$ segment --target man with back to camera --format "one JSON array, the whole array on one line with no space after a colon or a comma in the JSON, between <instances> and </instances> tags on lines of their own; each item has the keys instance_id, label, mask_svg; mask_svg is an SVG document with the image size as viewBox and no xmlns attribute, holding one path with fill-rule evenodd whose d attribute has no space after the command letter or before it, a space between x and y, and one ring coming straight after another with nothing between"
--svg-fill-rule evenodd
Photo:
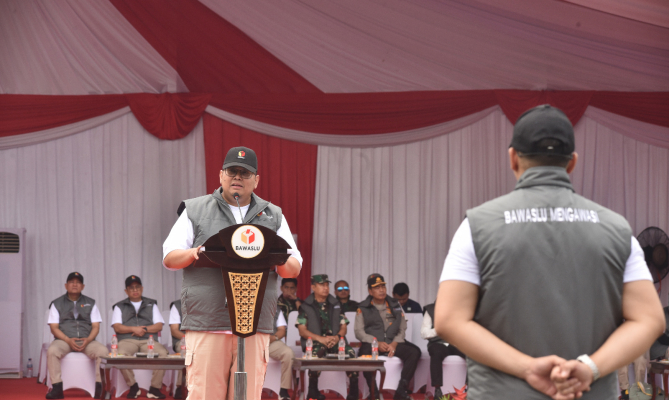
<instances>
[{"instance_id":1,"label":"man with back to camera","mask_svg":"<svg viewBox=\"0 0 669 400\"><path fill-rule=\"evenodd\" d=\"M436 330L441 337L458 347L468 358L468 397L475 399L520 398L524 399L567 398L610 399L617 398L615 370L645 352L664 327L662 309L644 260L644 255L627 222L623 217L574 193L569 177L577 162L572 124L563 112L547 104L526 111L515 124L509 154L511 168L518 181L514 191L468 211L464 220L455 234L443 269L435 312Z\"/></svg>"},{"instance_id":2,"label":"man with back to camera","mask_svg":"<svg viewBox=\"0 0 669 400\"><path fill-rule=\"evenodd\" d=\"M95 361L96 381L94 398L100 398L101 392L101 380L99 366L101 357L108 355L107 348L95 339L99 331L101 316L95 300L82 294L84 287L84 278L79 272L73 272L68 275L65 285L66 293L53 301L49 308L48 324L55 339L50 345L47 351L47 365L52 384L52 390L46 395L46 399L64 399L63 386L61 375L61 365L60 360L71 351L82 352Z\"/></svg>"},{"instance_id":3,"label":"man with back to camera","mask_svg":"<svg viewBox=\"0 0 669 400\"><path fill-rule=\"evenodd\" d=\"M247 379L247 400L260 400L267 364L266 358L270 337L274 332L274 318L277 307L276 285L277 275L287 278L294 278L299 275L302 259L281 209L252 193L259 183L258 161L254 151L245 147L233 147L228 152L219 175L221 186L211 194L187 200L179 208L181 214L163 245L163 265L171 270L183 269L182 298L182 329L186 330L187 344L186 364L189 400L223 398L234 399L234 373L237 368L237 336L232 334L221 269L190 267L199 257L203 242L223 229L239 223L258 224L273 230L291 246L288 252L290 256L285 264L276 266L276 270L269 273L256 334L245 338L245 368Z\"/></svg>"},{"instance_id":4,"label":"man with back to camera","mask_svg":"<svg viewBox=\"0 0 669 400\"><path fill-rule=\"evenodd\" d=\"M288 322L288 317L291 311L298 311L303 301L296 295L297 283L297 279L293 278L283 278L281 282L282 282L280 289L282 293L279 297L277 301L277 305L279 309L284 315L284 319Z\"/></svg>"},{"instance_id":5,"label":"man with back to camera","mask_svg":"<svg viewBox=\"0 0 669 400\"><path fill-rule=\"evenodd\" d=\"M393 297L398 300L403 309L405 313L418 313L422 315L423 311L419 303L409 298L410 293L409 288L407 284L403 282L394 285L393 290Z\"/></svg>"},{"instance_id":6,"label":"man with back to camera","mask_svg":"<svg viewBox=\"0 0 669 400\"><path fill-rule=\"evenodd\" d=\"M130 275L125 281L127 298L113 305L111 324L116 334L118 341L118 355L131 356L139 352L145 354L148 350L148 338L153 335L155 356L166 357L169 352L158 342L158 334L162 329L164 322L156 300L142 296L143 290L141 279L135 275ZM166 397L161 391L163 378L165 370L153 370L151 382L147 397L162 399ZM140 394L140 389L135 379L133 370L122 368L121 373L130 389L126 398L137 398Z\"/></svg>"},{"instance_id":7,"label":"man with back to camera","mask_svg":"<svg viewBox=\"0 0 669 400\"><path fill-rule=\"evenodd\" d=\"M182 341L185 335L181 328L182 313L181 310L181 300L179 299L171 303L170 308L169 322L173 349L175 353L181 353L181 347ZM178 370L177 375L175 392L174 395L174 399L183 399L182 388L182 380L183 382L182 370ZM181 357L185 357L184 353Z\"/></svg>"},{"instance_id":8,"label":"man with back to camera","mask_svg":"<svg viewBox=\"0 0 669 400\"><path fill-rule=\"evenodd\" d=\"M350 288L348 282L342 280L338 280L335 285L335 292L337 298L341 304L341 309L342 313L351 312L356 312L358 308L359 303L356 301L350 299Z\"/></svg>"},{"instance_id":9,"label":"man with back to camera","mask_svg":"<svg viewBox=\"0 0 669 400\"><path fill-rule=\"evenodd\" d=\"M372 341L376 336L379 346L379 355L391 357L395 356L401 359L403 363L400 381L394 396L394 400L412 400L407 393L408 382L413 378L419 360L421 356L421 350L415 345L405 340L407 324L402 308L397 300L387 295L386 285L383 276L374 272L367 279L369 296L359 304L354 327L356 338L362 343L357 356L372 354ZM374 385L374 392L379 399L379 392L376 387L376 382L372 380L372 372L365 372L364 376L370 388Z\"/></svg>"},{"instance_id":10,"label":"man with back to camera","mask_svg":"<svg viewBox=\"0 0 669 400\"><path fill-rule=\"evenodd\" d=\"M327 273L311 276L311 286L312 292L305 300L300 308L296 323L301 339L302 350L306 353L306 341L311 336L313 343L313 354L320 359L329 354L338 354L338 345L340 338L344 338L346 344L344 351L349 358L356 358L355 352L348 343L346 339L348 320L341 310L341 306L338 300L328 292L330 283ZM325 396L320 393L318 387L318 380L320 376L320 371L309 371L309 387L307 395L309 399L325 400ZM349 379L349 393L346 400L358 400L358 371L349 371L345 373Z\"/></svg>"}]
</instances>

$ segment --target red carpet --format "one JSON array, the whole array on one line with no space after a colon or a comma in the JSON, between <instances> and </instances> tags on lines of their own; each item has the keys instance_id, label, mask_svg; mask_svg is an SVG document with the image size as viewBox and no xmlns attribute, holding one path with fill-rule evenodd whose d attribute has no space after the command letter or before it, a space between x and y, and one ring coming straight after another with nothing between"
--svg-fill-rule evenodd
<instances>
[{"instance_id":1,"label":"red carpet","mask_svg":"<svg viewBox=\"0 0 669 400\"><path fill-rule=\"evenodd\" d=\"M0 379L0 400L40 400L44 399L47 392L46 385L37 383L36 378L24 378L22 379ZM65 398L91 398L87 392L77 389L69 389L64 392ZM264 391L262 400L277 400L276 394ZM334 392L330 392L326 394L327 400L332 400L341 399L343 398ZM392 394L382 390L384 398L392 399ZM167 394L167 399L173 399L163 388L163 393ZM147 398L144 390L139 398ZM418 395L421 399L423 395ZM412 397L416 398L416 394Z\"/></svg>"}]
</instances>

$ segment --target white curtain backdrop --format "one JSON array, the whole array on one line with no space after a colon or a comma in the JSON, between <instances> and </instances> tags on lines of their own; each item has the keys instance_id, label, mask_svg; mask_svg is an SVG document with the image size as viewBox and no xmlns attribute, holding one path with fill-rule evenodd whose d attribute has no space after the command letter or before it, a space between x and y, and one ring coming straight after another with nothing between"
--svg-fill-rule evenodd
<instances>
[{"instance_id":1,"label":"white curtain backdrop","mask_svg":"<svg viewBox=\"0 0 669 400\"><path fill-rule=\"evenodd\" d=\"M134 273L142 278L145 296L156 299L161 309L165 309L180 295L181 273L168 271L162 267L162 244L177 217L176 210L181 200L205 194L205 176L202 122L186 138L176 141L161 141L145 131L131 113L81 133L40 144L0 151L0 228L26 228L26 265L24 269L25 311L23 333L23 366L30 356L36 363L39 358L45 311L53 299L65 293L64 285L68 272L79 271L85 278L85 294L95 299L103 317L103 326L97 339L106 344L111 305L125 297L124 279Z\"/></svg>"},{"instance_id":2,"label":"white curtain backdrop","mask_svg":"<svg viewBox=\"0 0 669 400\"><path fill-rule=\"evenodd\" d=\"M372 272L380 272L389 283L390 289L395 283L406 282L411 290L411 297L422 304L433 302L436 297L441 270L453 235L463 218L466 210L512 190L516 182L509 168L507 149L512 133L512 126L501 111L497 110L470 126L436 138L410 144L378 148L363 148L319 147L314 226L313 273L328 273L332 279L346 279L352 286L352 298L359 301L367 296L365 279ZM580 160L572 177L576 192L602 204L626 216L636 235L649 225L655 225L667 231L669 227L669 149L651 146L627 137L585 116L576 127L576 147ZM666 301L666 292L661 298Z\"/></svg>"}]
</instances>

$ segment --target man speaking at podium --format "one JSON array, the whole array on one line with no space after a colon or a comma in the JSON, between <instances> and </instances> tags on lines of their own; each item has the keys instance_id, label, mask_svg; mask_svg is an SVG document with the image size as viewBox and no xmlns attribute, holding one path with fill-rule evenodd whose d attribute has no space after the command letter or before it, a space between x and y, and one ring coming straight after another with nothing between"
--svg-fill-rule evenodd
<instances>
[{"instance_id":1,"label":"man speaking at podium","mask_svg":"<svg viewBox=\"0 0 669 400\"><path fill-rule=\"evenodd\" d=\"M245 147L234 147L228 151L219 175L221 186L211 194L187 200L179 208L181 214L163 245L163 265L170 270L183 269L182 297L182 329L186 331L187 354L186 359L189 400L223 398L234 399L234 373L237 369L237 337L232 334L221 270L214 268L199 268L189 267L199 256L203 243L222 229L240 223L261 225L273 230L291 246L288 252L290 256L285 264L276 266L276 272L270 271L256 334L245 339L245 370L247 374L247 400L260 400L269 352L269 338L273 331L274 316L277 308L276 282L277 274L284 278L298 277L301 268L302 258L293 239L287 222L283 217L281 209L253 193L259 181L257 156L253 150Z\"/></svg>"}]
</instances>

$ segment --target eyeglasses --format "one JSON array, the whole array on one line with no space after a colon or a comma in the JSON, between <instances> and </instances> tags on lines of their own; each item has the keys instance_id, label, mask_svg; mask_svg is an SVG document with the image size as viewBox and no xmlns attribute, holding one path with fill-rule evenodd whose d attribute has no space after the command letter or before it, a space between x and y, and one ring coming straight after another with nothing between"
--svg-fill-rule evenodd
<instances>
[{"instance_id":1,"label":"eyeglasses","mask_svg":"<svg viewBox=\"0 0 669 400\"><path fill-rule=\"evenodd\" d=\"M250 171L246 169L242 168L226 168L225 170L225 174L230 177L235 177L239 174L243 179L248 179L252 177L253 173Z\"/></svg>"},{"instance_id":2,"label":"eyeglasses","mask_svg":"<svg viewBox=\"0 0 669 400\"><path fill-rule=\"evenodd\" d=\"M340 287L342 286L338 287L337 286L337 291L344 291L344 290L348 291L349 289L349 287L347 286Z\"/></svg>"}]
</instances>

